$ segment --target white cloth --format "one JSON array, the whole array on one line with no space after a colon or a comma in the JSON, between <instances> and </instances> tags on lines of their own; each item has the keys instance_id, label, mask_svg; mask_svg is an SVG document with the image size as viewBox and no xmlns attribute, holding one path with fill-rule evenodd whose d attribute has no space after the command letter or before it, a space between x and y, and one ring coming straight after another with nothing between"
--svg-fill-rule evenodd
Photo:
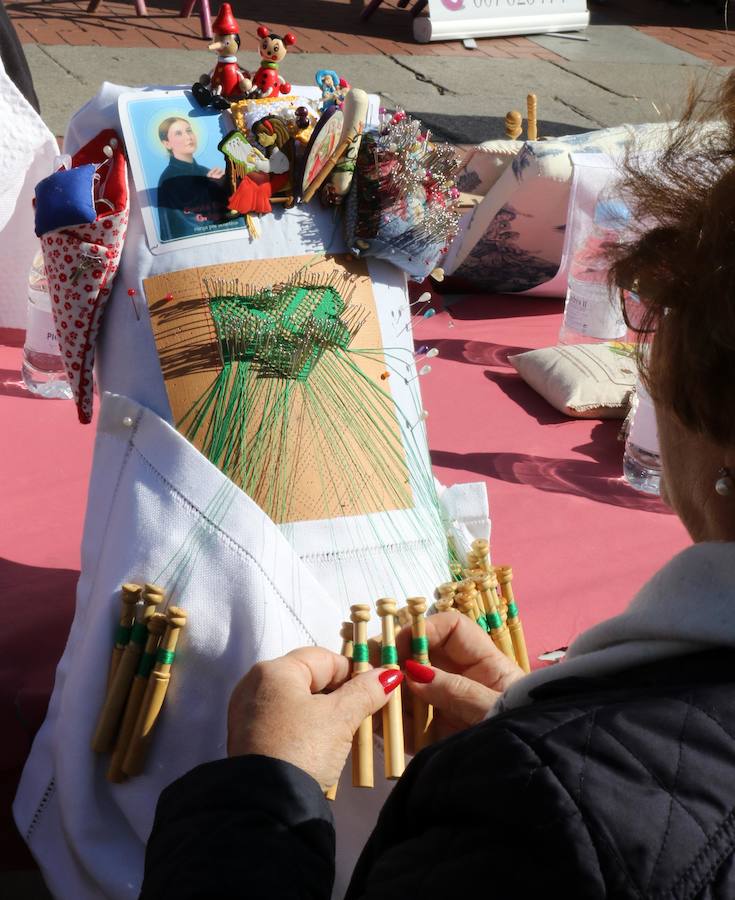
<instances>
[{"instance_id":1,"label":"white cloth","mask_svg":"<svg viewBox=\"0 0 735 900\"><path fill-rule=\"evenodd\" d=\"M518 708L530 702L529 693L534 689L558 678L607 676L632 667L716 647L735 647L735 542L709 542L694 545L679 553L643 586L624 613L603 622L585 632L573 642L565 658L560 664L539 670L517 681L505 692L498 705L501 710Z\"/></svg>"},{"instance_id":2,"label":"white cloth","mask_svg":"<svg viewBox=\"0 0 735 900\"><path fill-rule=\"evenodd\" d=\"M462 549L475 537L488 537L490 526L484 485L449 487L441 495L444 519L432 532L421 526L433 518L417 490L415 509L277 526L170 425L171 414L146 308L141 301L137 320L127 290L133 286L143 298L143 281L148 275L219 262L344 250L331 213L313 204L261 218L262 236L253 242L240 235L233 240L155 255L147 249L138 199L133 191L129 229L120 269L107 307L98 353L98 381L104 392L89 492L76 611L66 650L60 663L47 717L35 741L13 806L16 820L56 897L71 900L127 899L136 897L141 883L144 849L158 796L163 787L196 764L225 755L225 707L233 685L252 664L312 642L339 649L339 628L351 603L373 601L381 596L426 595L446 576L446 534ZM105 778L107 759L93 756L89 744L102 697L121 582L158 581L176 589L172 601L185 608L190 619L176 661L170 692L144 776L113 786ZM334 807L337 829L336 896L342 896L355 861L389 789L377 754L375 791L353 790L345 776ZM388 264L377 262L370 267L384 346L414 359L404 275ZM430 470L417 378L392 377L390 382L404 441L415 448L408 467L414 484ZM116 99L124 88L105 84L100 94L75 117L66 135L70 148L84 143L105 127L118 128Z\"/></svg>"},{"instance_id":3,"label":"white cloth","mask_svg":"<svg viewBox=\"0 0 735 900\"><path fill-rule=\"evenodd\" d=\"M6 74L0 62L0 193L0 306L0 327L25 329L27 309L27 278L33 258L40 246L34 232L34 213L32 204L36 183L51 174L54 160L59 151L56 139L33 108Z\"/></svg>"}]
</instances>

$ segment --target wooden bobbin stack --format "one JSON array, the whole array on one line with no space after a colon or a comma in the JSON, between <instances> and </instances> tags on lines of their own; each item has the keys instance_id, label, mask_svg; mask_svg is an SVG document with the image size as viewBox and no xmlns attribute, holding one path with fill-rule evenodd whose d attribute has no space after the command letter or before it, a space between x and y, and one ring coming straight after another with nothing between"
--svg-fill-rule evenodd
<instances>
[{"instance_id":1,"label":"wooden bobbin stack","mask_svg":"<svg viewBox=\"0 0 735 900\"><path fill-rule=\"evenodd\" d=\"M92 749L99 753L112 752L108 773L108 779L116 783L142 771L151 736L166 695L178 636L186 621L186 613L175 607L170 607L165 614L156 611L164 602L164 591L152 583L142 586L128 583L122 586L120 618L110 662L107 689L92 741Z\"/></svg>"}]
</instances>

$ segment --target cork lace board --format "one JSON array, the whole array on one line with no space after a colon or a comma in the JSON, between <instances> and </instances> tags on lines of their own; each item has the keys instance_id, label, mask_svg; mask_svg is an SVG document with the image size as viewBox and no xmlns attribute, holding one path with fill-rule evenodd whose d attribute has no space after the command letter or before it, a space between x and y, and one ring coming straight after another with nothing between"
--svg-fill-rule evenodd
<instances>
[{"instance_id":1,"label":"cork lace board","mask_svg":"<svg viewBox=\"0 0 735 900\"><path fill-rule=\"evenodd\" d=\"M150 277L144 283L152 326L174 422L178 428L222 373L223 364L208 300L207 283L235 280L253 290L281 284L300 271L306 278L335 277L349 299L348 308L358 305L362 323L352 342L352 347L371 348L371 354L351 357L370 384L344 366L340 373L344 403L338 400L340 423L318 415L308 408L310 392L297 389L289 394L287 428L265 436L257 434L263 407L248 418L242 454L253 453L253 441L267 441L257 452L267 454L262 476L249 486L250 496L278 523L327 519L409 508L414 505L405 453L389 384L379 378L386 369L373 289L364 263L349 256L327 258L321 255L268 259L201 267ZM373 384L382 404L374 441L366 440L364 427L349 428L350 409L356 409ZM211 459L237 484L243 487L241 473L246 460L243 456L227 461ZM187 436L201 452L211 416L211 409L196 432ZM378 458L374 446L387 441L392 451ZM268 380L278 389L286 389L287 379L272 377ZM273 501L273 481L282 481L278 503ZM309 380L319 376L324 357L315 366Z\"/></svg>"}]
</instances>

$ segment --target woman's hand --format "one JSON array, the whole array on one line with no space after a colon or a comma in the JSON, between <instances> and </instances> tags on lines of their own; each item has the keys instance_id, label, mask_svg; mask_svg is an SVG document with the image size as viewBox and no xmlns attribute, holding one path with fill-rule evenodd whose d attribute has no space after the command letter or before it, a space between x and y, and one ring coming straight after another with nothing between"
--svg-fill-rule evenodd
<instances>
[{"instance_id":1,"label":"woman's hand","mask_svg":"<svg viewBox=\"0 0 735 900\"><path fill-rule=\"evenodd\" d=\"M207 177L214 180L218 180L222 178L225 174L225 170L220 167L214 167L207 172Z\"/></svg>"},{"instance_id":2,"label":"woman's hand","mask_svg":"<svg viewBox=\"0 0 735 900\"><path fill-rule=\"evenodd\" d=\"M350 678L350 661L323 648L310 647L296 650L276 660L256 664L234 689L228 711L228 756L258 754L284 760L306 771L324 788L337 782L351 748L353 736L362 720L380 710L385 704L391 691L400 685L403 675L395 670L375 669Z\"/></svg>"},{"instance_id":3,"label":"woman's hand","mask_svg":"<svg viewBox=\"0 0 735 900\"><path fill-rule=\"evenodd\" d=\"M397 637L398 657L404 660L410 691L434 707L435 732L437 737L443 737L482 721L497 699L513 682L524 676L523 670L499 650L488 635L467 617L451 611L426 617L426 633L429 643L430 667L421 666L410 659L411 628L402 628ZM405 708L410 710L410 704L405 704Z\"/></svg>"}]
</instances>

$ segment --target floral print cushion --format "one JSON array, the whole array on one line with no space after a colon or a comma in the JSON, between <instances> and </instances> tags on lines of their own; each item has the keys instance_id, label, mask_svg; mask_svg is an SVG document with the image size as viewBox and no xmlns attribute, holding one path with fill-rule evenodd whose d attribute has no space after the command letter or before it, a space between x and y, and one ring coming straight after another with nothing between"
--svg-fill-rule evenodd
<instances>
[{"instance_id":1,"label":"floral print cushion","mask_svg":"<svg viewBox=\"0 0 735 900\"><path fill-rule=\"evenodd\" d=\"M656 125L625 126L538 142L507 142L520 147L487 192L481 203L463 217L458 234L451 246L444 262L445 272L458 287L498 293L527 291L551 280L559 269L564 241L572 171L570 153L602 153L620 156L633 141L650 150L660 145L668 132L668 125ZM492 178L492 165L480 166L477 152L468 161L459 186L464 191L478 191L483 182ZM479 151L495 154L499 141L480 146Z\"/></svg>"}]
</instances>

